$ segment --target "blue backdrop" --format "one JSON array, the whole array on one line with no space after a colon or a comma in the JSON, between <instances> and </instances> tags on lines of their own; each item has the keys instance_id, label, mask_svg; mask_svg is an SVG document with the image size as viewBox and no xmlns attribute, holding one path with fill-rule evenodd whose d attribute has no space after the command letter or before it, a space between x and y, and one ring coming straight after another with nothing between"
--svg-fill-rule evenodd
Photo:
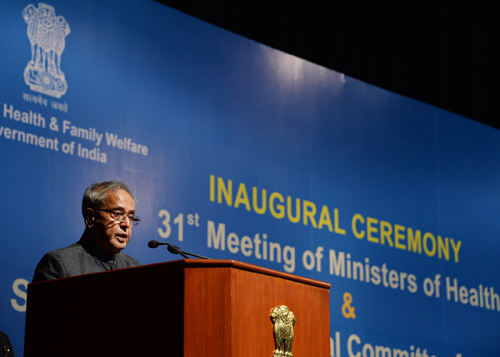
<instances>
[{"instance_id":1,"label":"blue backdrop","mask_svg":"<svg viewBox=\"0 0 500 357\"><path fill-rule=\"evenodd\" d=\"M125 179L140 197L136 209L142 219L125 251L145 264L178 259L162 250L150 250L146 243L152 239L168 241L190 251L214 258L238 260L331 283L331 356L375 356L383 350L386 356L498 356L500 321L499 247L500 135L499 131L419 102L380 89L233 34L173 10L154 1L96 1L33 3L10 0L0 2L0 74L0 157L2 197L0 255L0 329L9 333L17 354L22 356L27 286L43 253L76 242L85 228L80 209L82 193L89 184L104 179Z\"/></svg>"}]
</instances>

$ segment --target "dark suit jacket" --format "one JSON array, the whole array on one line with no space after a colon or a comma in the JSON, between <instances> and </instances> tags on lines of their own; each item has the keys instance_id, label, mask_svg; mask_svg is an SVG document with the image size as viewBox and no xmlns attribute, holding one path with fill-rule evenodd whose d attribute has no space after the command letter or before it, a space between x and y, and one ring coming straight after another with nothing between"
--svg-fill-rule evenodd
<instances>
[{"instance_id":1,"label":"dark suit jacket","mask_svg":"<svg viewBox=\"0 0 500 357\"><path fill-rule=\"evenodd\" d=\"M32 281L36 282L60 278L86 274L110 270L136 266L141 265L138 261L124 253L114 254L108 253L97 247L85 233L78 242L68 247L55 250L45 254L38 264Z\"/></svg>"}]
</instances>

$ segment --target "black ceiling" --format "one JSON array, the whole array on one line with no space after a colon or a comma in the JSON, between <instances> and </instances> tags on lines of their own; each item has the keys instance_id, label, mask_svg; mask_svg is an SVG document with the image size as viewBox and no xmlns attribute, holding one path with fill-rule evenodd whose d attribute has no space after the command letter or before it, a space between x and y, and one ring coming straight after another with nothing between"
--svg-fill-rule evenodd
<instances>
[{"instance_id":1,"label":"black ceiling","mask_svg":"<svg viewBox=\"0 0 500 357\"><path fill-rule=\"evenodd\" d=\"M213 24L270 46L377 86L434 105L500 129L496 99L499 89L499 21L494 21L498 15L489 1L404 1L400 0L386 1L335 0L325 1L271 0L265 3L240 1L209 2L198 0L157 0L172 7Z\"/></svg>"}]
</instances>

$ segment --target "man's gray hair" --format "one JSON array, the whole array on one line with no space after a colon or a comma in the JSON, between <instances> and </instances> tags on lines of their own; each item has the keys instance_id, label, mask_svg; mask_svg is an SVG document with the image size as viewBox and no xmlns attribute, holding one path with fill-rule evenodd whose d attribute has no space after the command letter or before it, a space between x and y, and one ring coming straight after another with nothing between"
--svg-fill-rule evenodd
<instances>
[{"instance_id":1,"label":"man's gray hair","mask_svg":"<svg viewBox=\"0 0 500 357\"><path fill-rule=\"evenodd\" d=\"M100 208L109 191L113 191L124 190L130 194L134 202L134 206L136 203L136 198L134 193L129 187L126 183L117 181L104 181L93 184L86 189L82 202L82 213L85 218L85 213L87 208L96 209Z\"/></svg>"}]
</instances>

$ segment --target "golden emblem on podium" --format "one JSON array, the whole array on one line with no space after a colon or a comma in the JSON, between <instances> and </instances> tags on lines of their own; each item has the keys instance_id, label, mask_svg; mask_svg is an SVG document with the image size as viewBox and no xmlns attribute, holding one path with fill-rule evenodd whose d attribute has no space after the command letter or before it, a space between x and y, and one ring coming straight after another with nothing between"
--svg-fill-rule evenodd
<instances>
[{"instance_id":1,"label":"golden emblem on podium","mask_svg":"<svg viewBox=\"0 0 500 357\"><path fill-rule=\"evenodd\" d=\"M273 353L273 357L293 356L291 350L294 337L294 329L293 327L296 321L295 317L293 312L289 310L287 306L282 305L277 307L272 308L270 312L270 318L274 326L274 331L275 349Z\"/></svg>"}]
</instances>

